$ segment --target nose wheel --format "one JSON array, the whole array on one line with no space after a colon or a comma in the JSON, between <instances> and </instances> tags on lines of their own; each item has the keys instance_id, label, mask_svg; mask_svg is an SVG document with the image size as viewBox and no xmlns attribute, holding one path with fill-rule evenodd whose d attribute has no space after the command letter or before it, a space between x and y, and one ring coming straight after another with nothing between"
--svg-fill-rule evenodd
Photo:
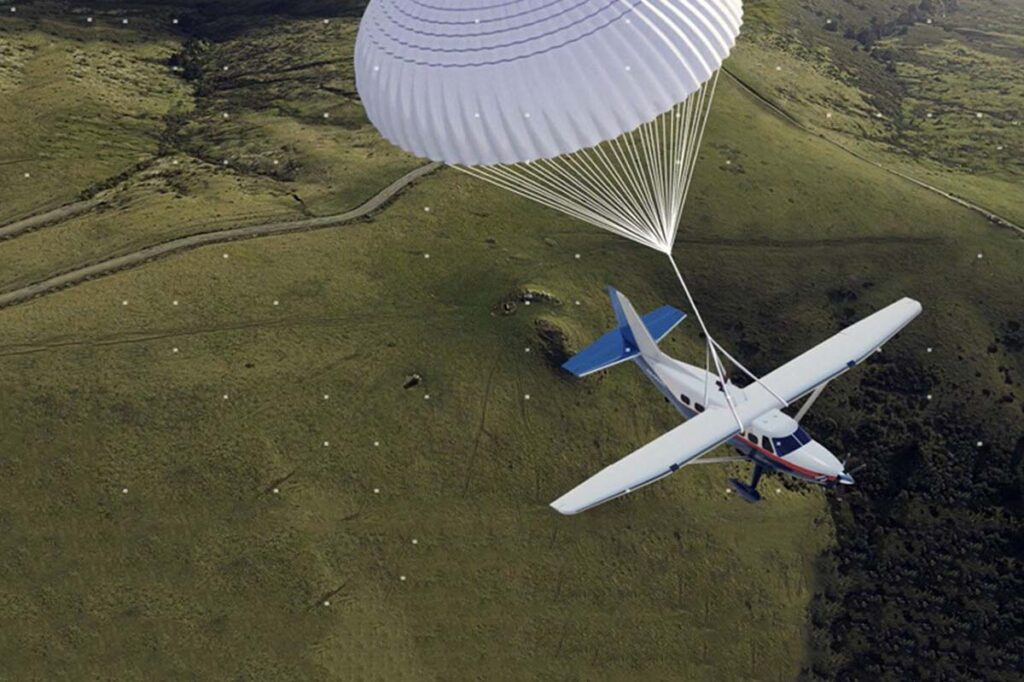
<instances>
[{"instance_id":1,"label":"nose wheel","mask_svg":"<svg viewBox=\"0 0 1024 682\"><path fill-rule=\"evenodd\" d=\"M750 503L756 503L762 500L761 496L756 489L763 471L762 465L755 464L752 476L751 482L746 484L736 479L729 479L730 486L745 500Z\"/></svg>"}]
</instances>

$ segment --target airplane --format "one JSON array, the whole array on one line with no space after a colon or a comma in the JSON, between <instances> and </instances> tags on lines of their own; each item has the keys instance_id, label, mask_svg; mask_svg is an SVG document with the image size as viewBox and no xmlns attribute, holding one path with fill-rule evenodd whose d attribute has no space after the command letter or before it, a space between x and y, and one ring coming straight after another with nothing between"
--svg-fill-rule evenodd
<instances>
[{"instance_id":1,"label":"airplane","mask_svg":"<svg viewBox=\"0 0 1024 682\"><path fill-rule=\"evenodd\" d=\"M861 320L742 389L726 379L724 387L718 375L668 356L656 345L687 317L682 311L666 305L640 317L626 297L610 286L608 292L619 325L570 359L561 367L580 378L627 361L633 361L687 421L609 466L552 502L553 509L567 515L580 513L665 478L688 464L743 459L754 464L750 484L730 478L730 485L746 502L760 502L757 486L764 471L773 471L828 488L855 483L842 461L814 439L798 424L829 382L859 364L888 341L920 313L923 308L918 301L905 297ZM698 459L724 443L733 447L740 457ZM807 394L811 395L793 418L781 411Z\"/></svg>"}]
</instances>

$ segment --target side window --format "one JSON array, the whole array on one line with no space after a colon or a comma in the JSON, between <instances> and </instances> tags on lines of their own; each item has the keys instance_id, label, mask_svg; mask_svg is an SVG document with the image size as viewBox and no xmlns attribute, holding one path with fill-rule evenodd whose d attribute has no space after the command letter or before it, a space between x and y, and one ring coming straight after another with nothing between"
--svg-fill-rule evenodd
<instances>
[{"instance_id":1,"label":"side window","mask_svg":"<svg viewBox=\"0 0 1024 682\"><path fill-rule=\"evenodd\" d=\"M695 411L699 413L704 411L704 409L705 409L703 405L699 403L695 403Z\"/></svg>"},{"instance_id":2,"label":"side window","mask_svg":"<svg viewBox=\"0 0 1024 682\"><path fill-rule=\"evenodd\" d=\"M685 395L684 394L680 394L680 398L684 405L690 405L691 403L690 399Z\"/></svg>"},{"instance_id":3,"label":"side window","mask_svg":"<svg viewBox=\"0 0 1024 682\"><path fill-rule=\"evenodd\" d=\"M770 452L775 453L771 443L770 437L766 435L762 437L762 447L766 450Z\"/></svg>"}]
</instances>

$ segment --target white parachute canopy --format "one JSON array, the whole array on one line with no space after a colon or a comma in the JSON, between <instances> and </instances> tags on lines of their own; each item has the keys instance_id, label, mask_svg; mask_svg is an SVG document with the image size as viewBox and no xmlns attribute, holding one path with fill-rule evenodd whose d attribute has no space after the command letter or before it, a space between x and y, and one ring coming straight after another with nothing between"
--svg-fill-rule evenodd
<instances>
[{"instance_id":1,"label":"white parachute canopy","mask_svg":"<svg viewBox=\"0 0 1024 682\"><path fill-rule=\"evenodd\" d=\"M735 43L742 17L741 0L371 0L360 27L355 54L357 87L369 117L384 137L411 153L448 164L612 232L670 254L720 66Z\"/></svg>"}]
</instances>

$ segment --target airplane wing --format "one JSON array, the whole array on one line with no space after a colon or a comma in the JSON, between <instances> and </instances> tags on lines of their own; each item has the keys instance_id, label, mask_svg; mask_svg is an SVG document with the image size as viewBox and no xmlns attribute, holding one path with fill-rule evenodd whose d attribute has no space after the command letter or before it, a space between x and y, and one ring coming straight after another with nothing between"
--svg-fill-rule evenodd
<instances>
[{"instance_id":1,"label":"airplane wing","mask_svg":"<svg viewBox=\"0 0 1024 682\"><path fill-rule=\"evenodd\" d=\"M575 514L647 485L674 472L702 454L716 447L738 433L736 421L728 409L714 408L706 411L666 433L604 469L550 504L562 514Z\"/></svg>"},{"instance_id":2,"label":"airplane wing","mask_svg":"<svg viewBox=\"0 0 1024 682\"><path fill-rule=\"evenodd\" d=\"M792 402L859 364L888 341L919 314L923 308L918 301L908 298L904 298L846 328L837 334L763 377L759 380L787 402ZM767 402L773 403L763 411L782 406L761 384L755 383L747 386L744 390L752 401L759 404Z\"/></svg>"},{"instance_id":3,"label":"airplane wing","mask_svg":"<svg viewBox=\"0 0 1024 682\"><path fill-rule=\"evenodd\" d=\"M904 298L850 326L752 384L743 389L747 399L736 406L738 416L746 425L770 410L784 407L775 395L792 402L860 363L897 333L922 311L921 303L909 298ZM551 506L563 514L576 514L642 487L669 475L701 455L725 442L738 433L737 424L730 410L719 406L709 406L707 410L609 466L553 502Z\"/></svg>"}]
</instances>

